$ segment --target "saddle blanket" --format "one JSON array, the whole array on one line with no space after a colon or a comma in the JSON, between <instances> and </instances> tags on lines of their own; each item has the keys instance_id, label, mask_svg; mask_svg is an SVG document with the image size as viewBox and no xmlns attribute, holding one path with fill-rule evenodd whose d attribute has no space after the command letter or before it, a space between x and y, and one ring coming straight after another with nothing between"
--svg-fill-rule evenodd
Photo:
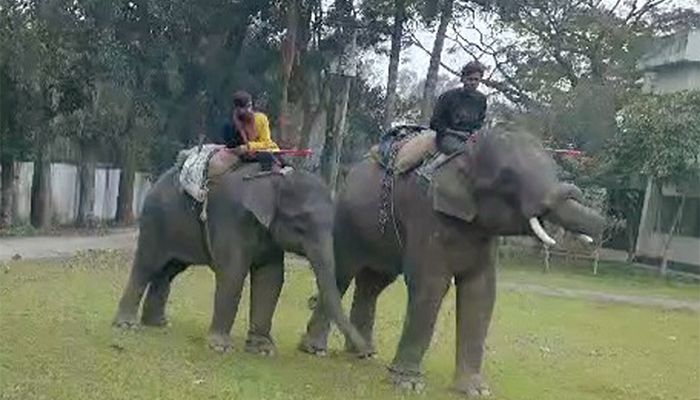
<instances>
[{"instance_id":1,"label":"saddle blanket","mask_svg":"<svg viewBox=\"0 0 700 400\"><path fill-rule=\"evenodd\" d=\"M179 182L183 189L198 202L203 202L208 194L207 181L209 177L209 165L210 161L215 154L226 146L212 144L208 144L201 147L194 147L190 149L181 151L178 157L178 167L180 168L179 177Z\"/></svg>"}]
</instances>

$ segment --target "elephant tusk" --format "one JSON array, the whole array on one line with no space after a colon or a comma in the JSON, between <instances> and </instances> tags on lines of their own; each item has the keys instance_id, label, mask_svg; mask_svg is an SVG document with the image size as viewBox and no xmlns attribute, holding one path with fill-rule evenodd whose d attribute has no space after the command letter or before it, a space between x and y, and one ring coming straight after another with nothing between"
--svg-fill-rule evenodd
<instances>
[{"instance_id":1,"label":"elephant tusk","mask_svg":"<svg viewBox=\"0 0 700 400\"><path fill-rule=\"evenodd\" d=\"M536 217L532 217L529 221L530 226L536 235L545 245L552 246L556 245L556 241L548 235Z\"/></svg>"},{"instance_id":2,"label":"elephant tusk","mask_svg":"<svg viewBox=\"0 0 700 400\"><path fill-rule=\"evenodd\" d=\"M595 240L591 237L587 235L583 234L578 234L577 237L578 238L584 242L588 244L592 244L594 241Z\"/></svg>"}]
</instances>

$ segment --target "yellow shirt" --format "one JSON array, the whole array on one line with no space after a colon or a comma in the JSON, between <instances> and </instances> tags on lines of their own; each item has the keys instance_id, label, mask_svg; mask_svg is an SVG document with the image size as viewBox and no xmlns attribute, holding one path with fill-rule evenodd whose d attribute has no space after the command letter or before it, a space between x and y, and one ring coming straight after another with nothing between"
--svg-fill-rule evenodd
<instances>
[{"instance_id":1,"label":"yellow shirt","mask_svg":"<svg viewBox=\"0 0 700 400\"><path fill-rule=\"evenodd\" d=\"M279 150L278 145L272 140L268 117L263 112L254 112L254 120L255 126L258 136L256 140L248 142L248 150L265 151L272 151Z\"/></svg>"}]
</instances>

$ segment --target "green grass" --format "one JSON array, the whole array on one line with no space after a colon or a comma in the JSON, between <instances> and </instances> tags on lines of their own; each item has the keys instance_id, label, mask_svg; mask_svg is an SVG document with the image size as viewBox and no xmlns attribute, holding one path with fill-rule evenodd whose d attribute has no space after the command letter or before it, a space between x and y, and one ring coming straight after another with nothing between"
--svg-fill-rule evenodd
<instances>
[{"instance_id":1,"label":"green grass","mask_svg":"<svg viewBox=\"0 0 700 400\"><path fill-rule=\"evenodd\" d=\"M399 336L406 302L403 283L394 284L380 299L377 324L379 359L362 363L339 352L321 360L297 352L295 348L309 315L305 302L315 287L311 273L295 264L287 270L287 279L273 327L280 354L274 360L252 356L241 351L247 320L247 301L243 300L234 329L235 352L221 356L208 351L204 338L212 310L213 276L206 268L191 268L175 281L169 311L171 327L122 333L109 326L128 271L128 257L118 253L98 253L64 261L16 262L0 268L0 399L338 399L459 398L448 391L454 364L454 290L446 298L426 363L428 389L420 395L398 393L385 380L385 366L393 355ZM700 316L696 314L556 298L502 290L499 295L489 338L486 372L496 399L538 400L615 399L700 399ZM571 272L555 272L544 276L530 267L509 267L500 272L504 280L584 287L593 290L610 291L624 285L602 278L584 278ZM688 291L640 280L634 290ZM342 348L340 336L334 331L330 347L337 351Z\"/></svg>"}]
</instances>

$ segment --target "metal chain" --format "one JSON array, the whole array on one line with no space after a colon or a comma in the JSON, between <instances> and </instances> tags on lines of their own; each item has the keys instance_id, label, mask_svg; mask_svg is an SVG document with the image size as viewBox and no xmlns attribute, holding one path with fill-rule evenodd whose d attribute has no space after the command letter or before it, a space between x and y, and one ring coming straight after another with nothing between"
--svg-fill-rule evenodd
<instances>
[{"instance_id":1,"label":"metal chain","mask_svg":"<svg viewBox=\"0 0 700 400\"><path fill-rule=\"evenodd\" d=\"M394 163L401 146L397 145L397 143L392 143L390 152L386 162L386 167L385 172L382 178L379 217L380 231L382 235L385 234L386 226L389 220L389 215L391 207L391 199L393 195Z\"/></svg>"},{"instance_id":2,"label":"metal chain","mask_svg":"<svg viewBox=\"0 0 700 400\"><path fill-rule=\"evenodd\" d=\"M390 219L390 213L392 220L394 216L393 207L393 188L395 173L395 161L399 152L405 143L410 139L418 135L419 131L412 132L403 131L394 137L390 144L390 150L387 158L385 162L385 172L382 178L381 187L379 218L379 225L381 234L385 234L386 226ZM396 221L394 221L395 228L396 230Z\"/></svg>"}]
</instances>

